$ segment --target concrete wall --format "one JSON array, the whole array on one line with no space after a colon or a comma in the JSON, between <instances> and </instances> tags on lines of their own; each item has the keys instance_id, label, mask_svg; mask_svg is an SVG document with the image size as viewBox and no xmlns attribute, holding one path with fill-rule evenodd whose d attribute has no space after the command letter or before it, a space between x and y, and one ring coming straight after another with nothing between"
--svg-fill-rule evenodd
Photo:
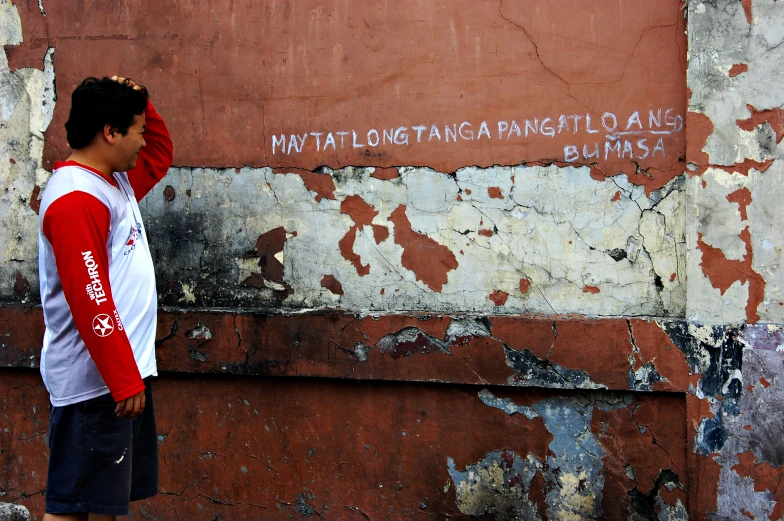
<instances>
[{"instance_id":1,"label":"concrete wall","mask_svg":"<svg viewBox=\"0 0 784 521\"><path fill-rule=\"evenodd\" d=\"M176 166L143 203L163 308L159 330L162 495L135 508L134 515L156 518L189 517L376 519L489 516L498 519L781 519L784 501L778 486L782 464L780 406L784 383L781 221L776 203L783 168L778 145L784 137L784 13L774 0L706 3L669 1L606 3L358 3L275 2L259 5L145 1L135 7L37 2L0 2L0 151L2 223L0 385L1 497L40 510L45 483L46 395L35 373L41 334L36 258L37 201L53 161L68 155L63 129L71 89L85 76L120 72L144 83L173 134Z\"/></svg>"}]
</instances>

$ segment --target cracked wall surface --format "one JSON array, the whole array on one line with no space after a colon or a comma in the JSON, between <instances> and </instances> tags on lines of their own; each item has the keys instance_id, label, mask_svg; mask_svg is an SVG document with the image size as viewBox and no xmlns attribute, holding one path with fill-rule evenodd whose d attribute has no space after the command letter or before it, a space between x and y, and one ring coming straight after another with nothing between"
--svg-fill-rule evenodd
<instances>
[{"instance_id":1,"label":"cracked wall surface","mask_svg":"<svg viewBox=\"0 0 784 521\"><path fill-rule=\"evenodd\" d=\"M41 331L36 260L37 206L54 160L67 157L63 126L71 90L83 76L122 73L144 82L173 133L176 165L141 205L152 246L161 303L157 344L162 397L184 392L204 405L193 411L164 402L161 412L162 494L133 511L144 518L258 517L264 519L426 519L443 514L455 519L784 519L780 407L784 374L784 309L780 204L784 123L784 12L775 0L622 2L617 4L476 2L383 4L292 2L253 5L146 1L136 11L105 4L81 12L62 2L0 0L0 253L0 499L40 509L45 490L46 396L38 377L27 371L38 366Z\"/></svg>"},{"instance_id":2,"label":"cracked wall surface","mask_svg":"<svg viewBox=\"0 0 784 521\"><path fill-rule=\"evenodd\" d=\"M166 305L326 308L335 307L366 312L387 312L411 310L557 314L682 316L684 312L684 178L677 178L647 197L643 188L629 183L623 175L599 182L591 178L588 168L526 167L464 168L451 175L424 168L399 168L399 176L390 180L375 179L373 168L346 168L316 175L327 177L331 189L321 200L300 174L263 169L220 170L176 168L143 204L158 259L160 280L176 282L159 290ZM337 293L321 282L331 276L342 288ZM271 230L279 230L280 240L269 250L266 243L273 240ZM252 201L242 196L253 192Z\"/></svg>"}]
</instances>

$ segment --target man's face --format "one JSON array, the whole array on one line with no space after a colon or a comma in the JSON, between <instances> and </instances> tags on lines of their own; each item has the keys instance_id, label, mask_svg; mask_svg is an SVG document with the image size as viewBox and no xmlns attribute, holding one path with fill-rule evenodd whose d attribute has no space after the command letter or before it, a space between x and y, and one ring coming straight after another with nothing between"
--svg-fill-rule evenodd
<instances>
[{"instance_id":1,"label":"man's face","mask_svg":"<svg viewBox=\"0 0 784 521\"><path fill-rule=\"evenodd\" d=\"M145 119L145 114L135 115L132 123L127 132L124 136L118 132L115 136L114 156L116 161L115 171L126 171L135 167L141 148L146 145L143 135L146 128Z\"/></svg>"}]
</instances>

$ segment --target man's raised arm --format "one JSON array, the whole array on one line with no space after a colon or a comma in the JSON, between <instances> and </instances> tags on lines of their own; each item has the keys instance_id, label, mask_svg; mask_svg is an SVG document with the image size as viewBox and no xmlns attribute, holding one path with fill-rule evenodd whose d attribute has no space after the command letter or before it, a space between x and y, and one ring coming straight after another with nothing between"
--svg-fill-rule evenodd
<instances>
[{"instance_id":1,"label":"man's raised arm","mask_svg":"<svg viewBox=\"0 0 784 521\"><path fill-rule=\"evenodd\" d=\"M143 134L146 144L141 150L135 167L127 172L130 184L134 190L137 201L141 200L166 174L173 161L173 145L167 128L163 120L149 100L145 109L146 129Z\"/></svg>"}]
</instances>

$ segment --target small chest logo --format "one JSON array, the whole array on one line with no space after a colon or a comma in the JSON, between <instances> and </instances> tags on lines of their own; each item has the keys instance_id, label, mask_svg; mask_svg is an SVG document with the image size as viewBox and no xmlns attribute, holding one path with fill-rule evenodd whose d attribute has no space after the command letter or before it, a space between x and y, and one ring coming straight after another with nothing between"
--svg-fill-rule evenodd
<instances>
[{"instance_id":1,"label":"small chest logo","mask_svg":"<svg viewBox=\"0 0 784 521\"><path fill-rule=\"evenodd\" d=\"M136 242L141 238L141 223L137 222L135 226L133 224L130 229L129 235L126 241L126 245L127 249L124 253L124 255L127 255L134 250L136 246Z\"/></svg>"},{"instance_id":2,"label":"small chest logo","mask_svg":"<svg viewBox=\"0 0 784 521\"><path fill-rule=\"evenodd\" d=\"M112 319L109 315L103 314L99 314L93 319L92 324L93 329L96 335L100 337L106 337L110 335L114 330L114 325Z\"/></svg>"}]
</instances>

